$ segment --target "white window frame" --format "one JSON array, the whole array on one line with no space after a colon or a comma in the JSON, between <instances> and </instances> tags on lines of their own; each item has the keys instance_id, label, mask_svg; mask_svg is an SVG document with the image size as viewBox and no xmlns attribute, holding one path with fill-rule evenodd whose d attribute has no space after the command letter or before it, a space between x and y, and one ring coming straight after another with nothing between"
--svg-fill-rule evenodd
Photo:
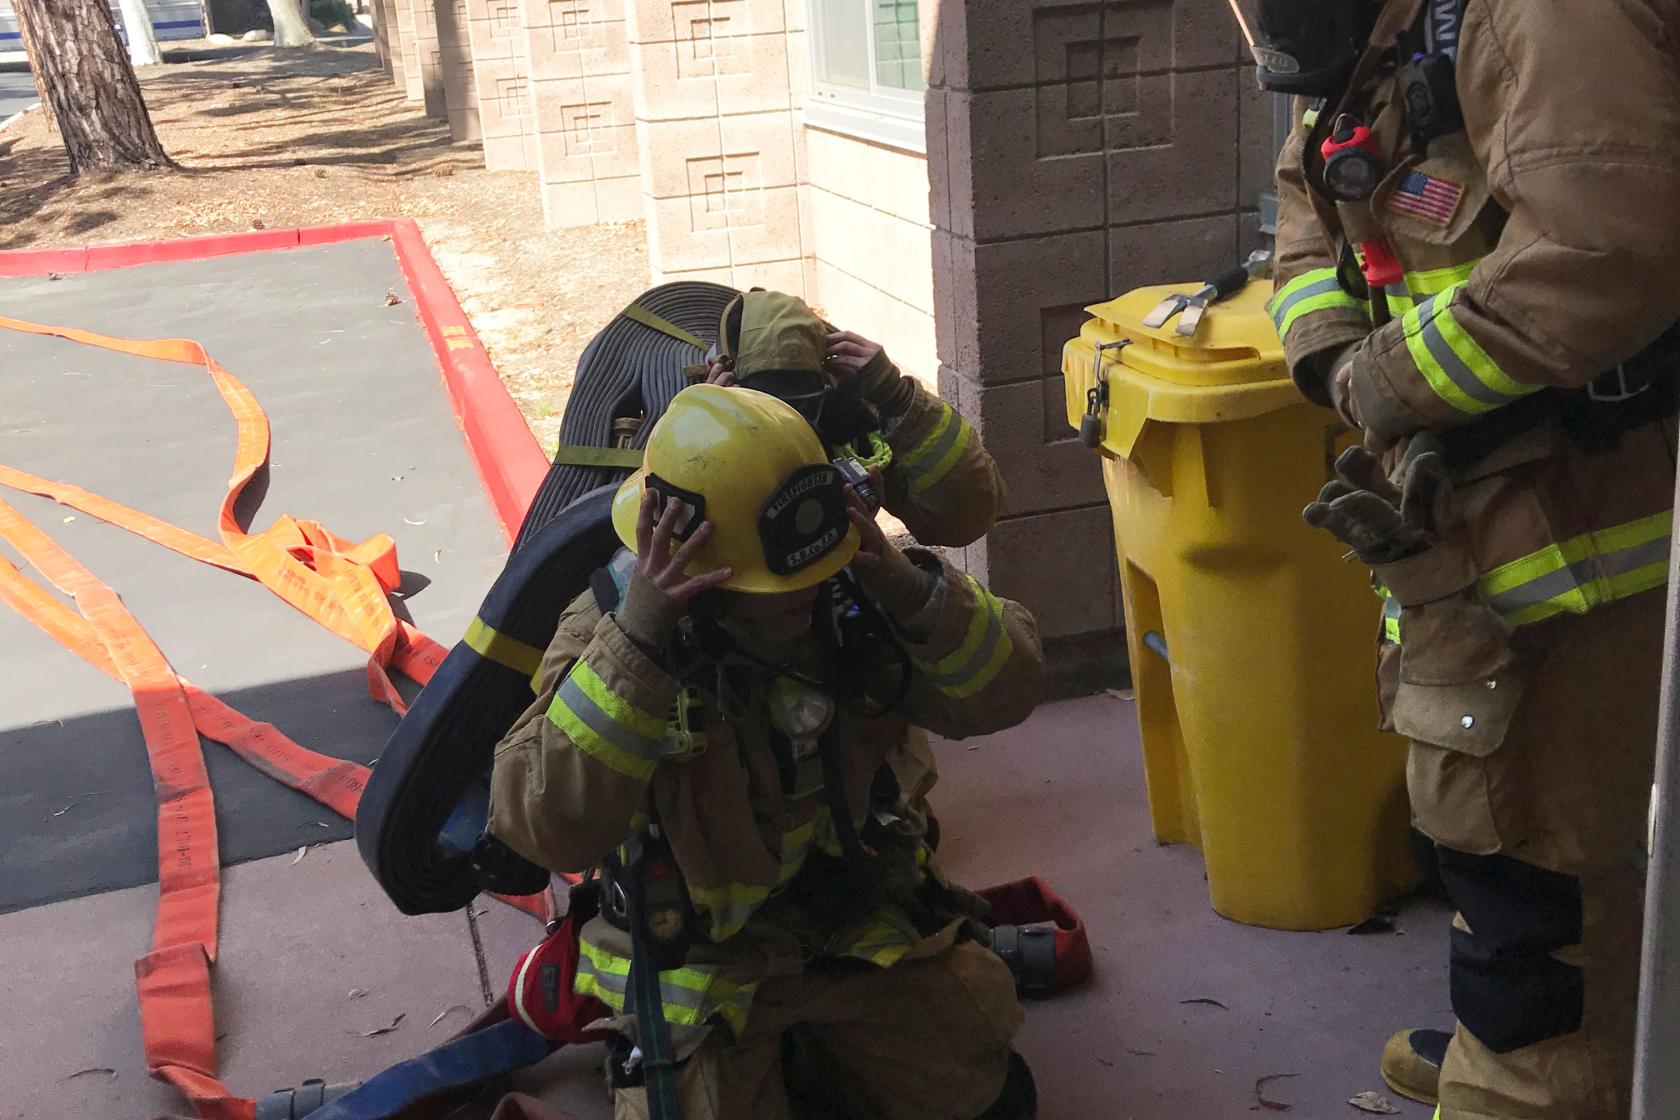
<instances>
[{"instance_id":1,"label":"white window frame","mask_svg":"<svg viewBox=\"0 0 1680 1120\"><path fill-rule=\"evenodd\" d=\"M819 23L813 0L805 0L810 83L803 109L806 125L864 139L918 154L926 154L925 90L907 91L877 84L876 46L873 19L873 0L855 0L865 6L867 61L870 89L866 91L822 82L819 76Z\"/></svg>"}]
</instances>

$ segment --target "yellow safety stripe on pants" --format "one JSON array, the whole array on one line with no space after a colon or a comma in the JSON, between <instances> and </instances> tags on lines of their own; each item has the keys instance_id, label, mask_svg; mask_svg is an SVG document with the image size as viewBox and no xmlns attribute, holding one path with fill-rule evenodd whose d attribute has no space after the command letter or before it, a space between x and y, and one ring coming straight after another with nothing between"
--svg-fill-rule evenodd
<instances>
[{"instance_id":1,"label":"yellow safety stripe on pants","mask_svg":"<svg viewBox=\"0 0 1680 1120\"><path fill-rule=\"evenodd\" d=\"M777 883L773 886L735 882L712 886L688 884L689 896L708 921L712 941L723 941L735 935L774 892L792 880L799 873L817 831L820 816L783 833L780 847Z\"/></svg>"},{"instance_id":2,"label":"yellow safety stripe on pants","mask_svg":"<svg viewBox=\"0 0 1680 1120\"><path fill-rule=\"evenodd\" d=\"M1423 300L1401 317L1403 334L1414 365L1435 394L1461 412L1474 415L1489 412L1538 390L1541 386L1523 384L1508 376L1463 328L1454 314L1454 300L1463 287L1462 280Z\"/></svg>"},{"instance_id":3,"label":"yellow safety stripe on pants","mask_svg":"<svg viewBox=\"0 0 1680 1120\"><path fill-rule=\"evenodd\" d=\"M1345 308L1362 311L1361 303L1343 290L1338 281L1336 268L1320 268L1306 271L1292 279L1279 290L1267 305L1280 339L1285 338L1296 320L1310 313L1331 308Z\"/></svg>"},{"instance_id":4,"label":"yellow safety stripe on pants","mask_svg":"<svg viewBox=\"0 0 1680 1120\"><path fill-rule=\"evenodd\" d=\"M976 598L975 610L962 643L957 650L935 662L916 662L941 692L954 699L962 699L976 692L994 679L1013 652L1013 644L1002 622L1003 607L1000 601L970 576L965 576Z\"/></svg>"},{"instance_id":5,"label":"yellow safety stripe on pants","mask_svg":"<svg viewBox=\"0 0 1680 1120\"><path fill-rule=\"evenodd\" d=\"M864 960L883 968L890 967L899 961L921 937L907 917L897 908L878 908L866 929L841 951L841 955Z\"/></svg>"},{"instance_id":6,"label":"yellow safety stripe on pants","mask_svg":"<svg viewBox=\"0 0 1680 1120\"><path fill-rule=\"evenodd\" d=\"M910 490L914 493L920 493L937 483L954 467L969 444L972 434L968 423L948 405L940 401L941 416L932 431L897 461L905 472Z\"/></svg>"},{"instance_id":7,"label":"yellow safety stripe on pants","mask_svg":"<svg viewBox=\"0 0 1680 1120\"><path fill-rule=\"evenodd\" d=\"M744 1028L757 982L738 983L721 978L721 967L686 966L659 972L661 997L666 1020L688 1026L702 1026L714 1015L720 1017L739 1036ZM579 994L595 997L616 1013L624 1012L631 961L590 943L587 939L579 939L580 953L573 989Z\"/></svg>"},{"instance_id":8,"label":"yellow safety stripe on pants","mask_svg":"<svg viewBox=\"0 0 1680 1120\"><path fill-rule=\"evenodd\" d=\"M514 670L527 677L535 676L540 670L543 650L495 630L476 616L469 625L462 639L466 645L487 659Z\"/></svg>"},{"instance_id":9,"label":"yellow safety stripe on pants","mask_svg":"<svg viewBox=\"0 0 1680 1120\"><path fill-rule=\"evenodd\" d=\"M1478 585L1490 604L1512 625L1533 623L1565 613L1583 613L1596 606L1664 585L1667 580L1673 512L1666 511L1643 519L1566 540L1496 568L1483 576Z\"/></svg>"},{"instance_id":10,"label":"yellow safety stripe on pants","mask_svg":"<svg viewBox=\"0 0 1680 1120\"><path fill-rule=\"evenodd\" d=\"M618 773L638 781L649 781L653 775L665 729L665 721L641 710L612 692L587 661L577 661L556 693L546 715L576 746Z\"/></svg>"}]
</instances>

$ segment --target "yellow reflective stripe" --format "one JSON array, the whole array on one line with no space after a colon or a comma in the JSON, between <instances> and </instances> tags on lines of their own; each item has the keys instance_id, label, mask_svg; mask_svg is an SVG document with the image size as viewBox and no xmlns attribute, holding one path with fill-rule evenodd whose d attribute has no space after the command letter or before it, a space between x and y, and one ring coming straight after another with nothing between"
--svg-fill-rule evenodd
<instances>
[{"instance_id":1,"label":"yellow reflective stripe","mask_svg":"<svg viewBox=\"0 0 1680 1120\"><path fill-rule=\"evenodd\" d=\"M522 676L531 677L539 672L544 651L536 647L495 630L475 615L462 638L463 642L480 655L494 662L519 672Z\"/></svg>"},{"instance_id":2,"label":"yellow reflective stripe","mask_svg":"<svg viewBox=\"0 0 1680 1120\"><path fill-rule=\"evenodd\" d=\"M971 430L965 420L947 404L940 402L941 415L933 430L897 461L906 473L911 491L918 493L934 485L950 471L959 460L970 442Z\"/></svg>"},{"instance_id":3,"label":"yellow reflective stripe","mask_svg":"<svg viewBox=\"0 0 1680 1120\"><path fill-rule=\"evenodd\" d=\"M1410 357L1432 391L1457 410L1474 415L1485 413L1537 390L1539 386L1521 384L1504 372L1458 322L1452 301L1462 288L1462 282L1425 299L1403 317L1402 328Z\"/></svg>"},{"instance_id":4,"label":"yellow reflective stripe","mask_svg":"<svg viewBox=\"0 0 1680 1120\"><path fill-rule=\"evenodd\" d=\"M1415 298L1420 299L1435 295L1449 288L1464 284L1478 261L1471 261L1460 264L1429 270L1405 273L1405 284Z\"/></svg>"},{"instance_id":5,"label":"yellow reflective stripe","mask_svg":"<svg viewBox=\"0 0 1680 1120\"><path fill-rule=\"evenodd\" d=\"M950 446L939 459L921 471L913 474L910 480L910 488L913 493L921 493L936 484L950 472L968 450L972 440L972 429L962 417L956 416L957 435Z\"/></svg>"},{"instance_id":6,"label":"yellow reflective stripe","mask_svg":"<svg viewBox=\"0 0 1680 1120\"><path fill-rule=\"evenodd\" d=\"M1337 307L1360 309L1360 303L1342 289L1334 268L1320 268L1306 271L1290 280L1268 302L1267 309L1281 338L1286 337L1296 320L1302 316L1316 311Z\"/></svg>"},{"instance_id":7,"label":"yellow reflective stripe","mask_svg":"<svg viewBox=\"0 0 1680 1120\"><path fill-rule=\"evenodd\" d=\"M1539 389L1539 385L1525 385L1510 377L1471 336L1457 320L1453 304L1449 302L1435 318L1434 324L1453 351L1485 386L1502 395L1515 398L1525 396ZM1463 282L1438 294L1447 299L1462 288Z\"/></svg>"},{"instance_id":8,"label":"yellow reflective stripe","mask_svg":"<svg viewBox=\"0 0 1680 1120\"><path fill-rule=\"evenodd\" d=\"M1383 588L1382 592L1384 600L1383 612L1384 634L1386 640L1394 644L1401 644L1401 627L1402 609L1398 601Z\"/></svg>"},{"instance_id":9,"label":"yellow reflective stripe","mask_svg":"<svg viewBox=\"0 0 1680 1120\"><path fill-rule=\"evenodd\" d=\"M706 912L711 938L715 941L723 941L739 932L771 893L772 887L735 882L711 887L703 887L690 883L687 891L697 907Z\"/></svg>"},{"instance_id":10,"label":"yellow reflective stripe","mask_svg":"<svg viewBox=\"0 0 1680 1120\"><path fill-rule=\"evenodd\" d=\"M1003 603L970 576L965 576L975 597L975 608L963 641L956 651L932 663L920 663L925 673L940 691L955 699L965 698L989 684L997 675L1014 651L1012 641L1003 623Z\"/></svg>"},{"instance_id":11,"label":"yellow reflective stripe","mask_svg":"<svg viewBox=\"0 0 1680 1120\"><path fill-rule=\"evenodd\" d=\"M941 415L931 432L921 440L898 461L905 469L913 466L922 459L928 456L944 437L955 417L954 410L941 402Z\"/></svg>"},{"instance_id":12,"label":"yellow reflective stripe","mask_svg":"<svg viewBox=\"0 0 1680 1120\"><path fill-rule=\"evenodd\" d=\"M624 776L640 782L650 781L655 771L655 763L622 750L598 734L580 719L557 694L546 715L567 737L576 746L608 767Z\"/></svg>"},{"instance_id":13,"label":"yellow reflective stripe","mask_svg":"<svg viewBox=\"0 0 1680 1120\"><path fill-rule=\"evenodd\" d=\"M842 951L843 955L865 960L884 968L893 965L904 956L920 937L909 924L906 917L891 911L877 912L877 914L868 927Z\"/></svg>"},{"instance_id":14,"label":"yellow reflective stripe","mask_svg":"<svg viewBox=\"0 0 1680 1120\"><path fill-rule=\"evenodd\" d=\"M578 661L568 676L568 680L572 681L612 719L639 737L657 742L663 739L667 724L666 717L647 713L613 691L586 661Z\"/></svg>"},{"instance_id":15,"label":"yellow reflective stripe","mask_svg":"<svg viewBox=\"0 0 1680 1120\"><path fill-rule=\"evenodd\" d=\"M1525 625L1566 613L1583 613L1600 605L1665 585L1667 579L1673 511L1667 511L1634 521L1572 538L1502 565L1483 576L1477 585L1493 607L1512 625Z\"/></svg>"},{"instance_id":16,"label":"yellow reflective stripe","mask_svg":"<svg viewBox=\"0 0 1680 1120\"><path fill-rule=\"evenodd\" d=\"M782 838L778 876L778 885L783 885L795 877L801 868L816 832L817 817L804 824L784 833Z\"/></svg>"},{"instance_id":17,"label":"yellow reflective stripe","mask_svg":"<svg viewBox=\"0 0 1680 1120\"><path fill-rule=\"evenodd\" d=\"M686 966L659 972L661 999L667 1021L693 1026L703 1025L713 1014L719 1015L738 1033L744 1025L757 982L739 983L723 979L718 968ZM599 999L615 1012L624 1012L630 961L580 939L580 958L573 990Z\"/></svg>"},{"instance_id":18,"label":"yellow reflective stripe","mask_svg":"<svg viewBox=\"0 0 1680 1120\"><path fill-rule=\"evenodd\" d=\"M664 721L648 715L613 692L586 661L576 662L557 690L547 712L548 719L567 735L572 743L614 771L638 781L648 781L653 775L664 731Z\"/></svg>"}]
</instances>

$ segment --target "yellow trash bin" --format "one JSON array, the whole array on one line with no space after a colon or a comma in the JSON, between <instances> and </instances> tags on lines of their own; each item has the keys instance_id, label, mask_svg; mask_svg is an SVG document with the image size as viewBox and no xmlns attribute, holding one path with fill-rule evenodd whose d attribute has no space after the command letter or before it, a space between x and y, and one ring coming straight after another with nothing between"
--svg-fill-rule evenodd
<instances>
[{"instance_id":1,"label":"yellow trash bin","mask_svg":"<svg viewBox=\"0 0 1680 1120\"><path fill-rule=\"evenodd\" d=\"M1332 474L1332 462L1353 436L1332 414L1305 403L1290 382L1280 342L1265 308L1267 284L1257 283L1208 311L1193 339L1141 323L1164 295L1196 286L1145 288L1087 309L1093 316L1063 351L1069 423L1094 429L1113 518L1150 805L1156 837L1163 843L1193 843L1203 854L1214 910L1238 922L1283 929L1320 929L1357 922L1417 880L1409 846L1403 741L1379 731L1372 668L1380 609L1362 565L1344 561L1336 540L1303 524L1299 513Z\"/></svg>"}]
</instances>

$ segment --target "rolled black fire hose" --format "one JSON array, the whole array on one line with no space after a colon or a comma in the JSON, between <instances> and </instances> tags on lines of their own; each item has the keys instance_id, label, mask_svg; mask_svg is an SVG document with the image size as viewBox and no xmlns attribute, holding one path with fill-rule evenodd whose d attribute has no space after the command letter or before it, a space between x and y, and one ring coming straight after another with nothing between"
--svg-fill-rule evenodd
<instances>
[{"instance_id":1,"label":"rolled black fire hose","mask_svg":"<svg viewBox=\"0 0 1680 1120\"><path fill-rule=\"evenodd\" d=\"M532 678L566 605L587 588L590 574L608 562L620 543L609 519L614 486L607 485L582 496L531 534L524 547L514 552L484 601L466 637L455 646L396 729L372 771L357 814L356 835L361 856L397 907L406 914L447 912L465 907L485 886L474 863L474 845L483 829L493 748L532 701Z\"/></svg>"},{"instance_id":2,"label":"rolled black fire hose","mask_svg":"<svg viewBox=\"0 0 1680 1120\"><path fill-rule=\"evenodd\" d=\"M702 360L735 289L708 282L683 282L651 288L611 321L584 350L561 425L560 453L533 499L506 564L464 639L456 645L393 734L373 771L358 810L357 841L364 860L400 911L411 914L454 911L465 906L483 889L523 894L547 883L546 874L493 842L482 842L493 748L532 701L531 681L565 606L587 587L590 574L609 560L619 543L610 523L611 496L630 466L588 464L580 449L613 447L617 420L635 429L629 444L642 448L654 423L686 382L683 369Z\"/></svg>"},{"instance_id":3,"label":"rolled black fire hose","mask_svg":"<svg viewBox=\"0 0 1680 1120\"><path fill-rule=\"evenodd\" d=\"M699 362L716 337L723 309L738 292L724 285L694 281L662 285L644 293L596 335L582 354L560 429L560 447L613 447L615 420L643 418L629 445L643 448L653 425L685 383L683 367ZM556 459L533 500L514 546L517 550L550 519L584 493L602 485L620 481L630 472L628 467L583 465L571 462L563 451ZM692 337L690 342L667 332L661 324L672 326Z\"/></svg>"}]
</instances>

